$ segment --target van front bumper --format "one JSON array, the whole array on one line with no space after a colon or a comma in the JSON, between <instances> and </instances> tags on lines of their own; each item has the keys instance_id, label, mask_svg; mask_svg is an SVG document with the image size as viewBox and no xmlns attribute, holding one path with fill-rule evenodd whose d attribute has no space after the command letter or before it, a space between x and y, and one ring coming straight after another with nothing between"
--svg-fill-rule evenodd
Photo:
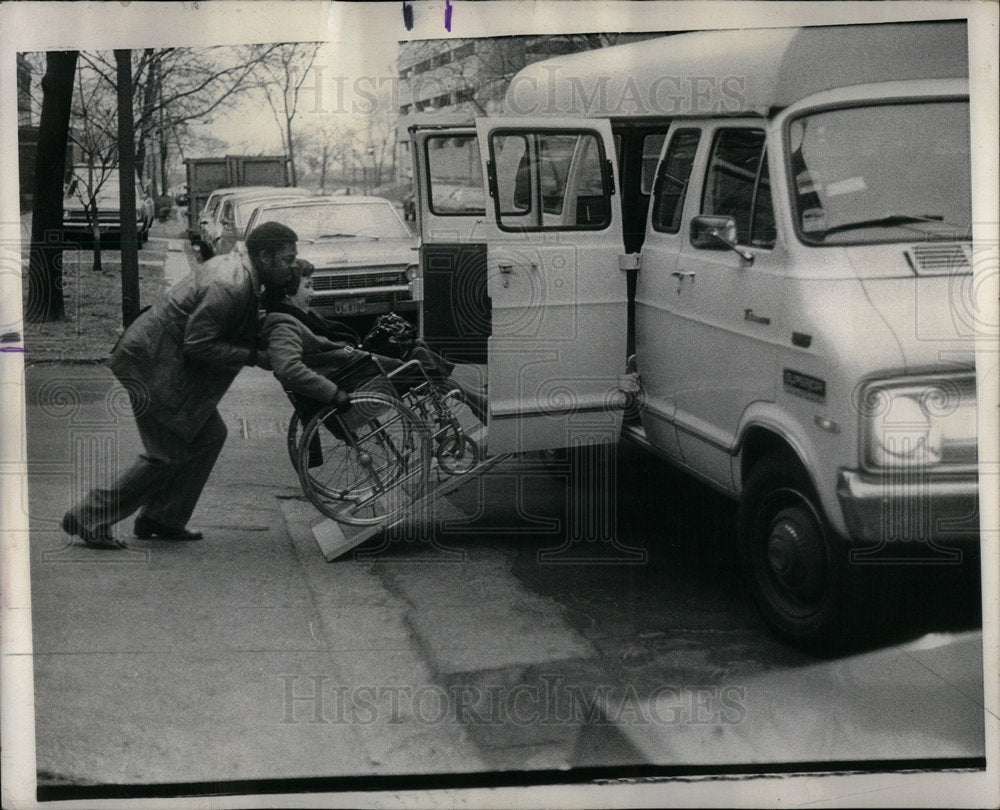
<instances>
[{"instance_id":1,"label":"van front bumper","mask_svg":"<svg viewBox=\"0 0 1000 810\"><path fill-rule=\"evenodd\" d=\"M979 520L978 479L975 475L950 478L916 478L904 480L891 476L868 475L852 470L841 470L838 477L837 493L850 539L866 543L951 541L977 544L980 535Z\"/></svg>"}]
</instances>

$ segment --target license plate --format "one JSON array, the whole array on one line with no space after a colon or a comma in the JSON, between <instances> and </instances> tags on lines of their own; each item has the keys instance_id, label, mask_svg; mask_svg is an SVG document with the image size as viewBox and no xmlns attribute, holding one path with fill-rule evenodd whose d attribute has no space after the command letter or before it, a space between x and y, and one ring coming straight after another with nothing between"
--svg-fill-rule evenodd
<instances>
[{"instance_id":1,"label":"license plate","mask_svg":"<svg viewBox=\"0 0 1000 810\"><path fill-rule=\"evenodd\" d=\"M339 301L335 301L333 305L334 313L340 315L345 315L364 314L366 307L366 300L362 298L360 299L350 299Z\"/></svg>"}]
</instances>

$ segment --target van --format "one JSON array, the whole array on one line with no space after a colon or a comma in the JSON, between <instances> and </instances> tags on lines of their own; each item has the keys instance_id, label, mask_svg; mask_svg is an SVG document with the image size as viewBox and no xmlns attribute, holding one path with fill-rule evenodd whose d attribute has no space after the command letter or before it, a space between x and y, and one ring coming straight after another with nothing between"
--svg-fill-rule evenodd
<instances>
[{"instance_id":1,"label":"van","mask_svg":"<svg viewBox=\"0 0 1000 810\"><path fill-rule=\"evenodd\" d=\"M794 643L838 640L870 606L872 572L897 572L899 562L954 563L979 544L971 215L967 34L964 22L919 23L686 33L539 62L522 70L510 83L504 117L479 119L471 126L412 129L426 338L447 355L488 366L490 453L531 450L628 436L738 502L738 545L752 594L770 628Z\"/></svg>"}]
</instances>

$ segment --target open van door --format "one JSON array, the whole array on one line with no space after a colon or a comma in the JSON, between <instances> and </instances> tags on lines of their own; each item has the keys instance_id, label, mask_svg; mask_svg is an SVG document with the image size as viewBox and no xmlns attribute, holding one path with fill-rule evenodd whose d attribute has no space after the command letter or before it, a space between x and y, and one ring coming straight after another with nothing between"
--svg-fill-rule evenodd
<instances>
[{"instance_id":1,"label":"open van door","mask_svg":"<svg viewBox=\"0 0 1000 810\"><path fill-rule=\"evenodd\" d=\"M623 250L622 217L617 190L617 171L611 126L607 120L481 119L476 123L485 189L485 215L473 239L486 244L486 281L490 307L491 330L488 342L489 453L515 452L618 441L625 398L620 389L620 374L624 372L627 324L627 284L619 257Z\"/></svg>"},{"instance_id":2,"label":"open van door","mask_svg":"<svg viewBox=\"0 0 1000 810\"><path fill-rule=\"evenodd\" d=\"M486 288L486 245L473 236L486 214L481 163L475 129L471 125L421 128L410 129L415 185L414 206L420 234L420 266L422 270L422 335L432 348L455 362L485 365L487 339L490 333L490 311Z\"/></svg>"}]
</instances>

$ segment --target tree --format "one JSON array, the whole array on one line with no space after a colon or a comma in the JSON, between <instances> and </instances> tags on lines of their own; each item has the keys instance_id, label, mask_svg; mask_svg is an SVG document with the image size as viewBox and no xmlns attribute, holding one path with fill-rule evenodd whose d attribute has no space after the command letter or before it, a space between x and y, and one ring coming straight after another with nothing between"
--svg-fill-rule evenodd
<instances>
[{"instance_id":1,"label":"tree","mask_svg":"<svg viewBox=\"0 0 1000 810\"><path fill-rule=\"evenodd\" d=\"M292 185L298 185L298 174L292 125L297 111L301 89L309 75L321 43L287 43L269 47L265 52L265 46L248 46L249 59L257 66L259 85L271 109L276 122L281 130L282 144L289 161Z\"/></svg>"},{"instance_id":2,"label":"tree","mask_svg":"<svg viewBox=\"0 0 1000 810\"><path fill-rule=\"evenodd\" d=\"M120 170L119 201L122 256L122 301L123 323L126 329L138 315L140 306L139 293L138 251L136 220L132 212L136 211L135 183L124 180L135 175L134 153L134 126L131 114L132 94L131 49L115 50L115 56L118 69L117 94L117 140L120 147Z\"/></svg>"},{"instance_id":3,"label":"tree","mask_svg":"<svg viewBox=\"0 0 1000 810\"><path fill-rule=\"evenodd\" d=\"M35 168L31 241L29 256L29 286L26 319L30 322L42 322L62 319L64 315L64 301L62 293L61 244L63 185L74 79L78 57L77 51L59 51L46 54L46 72L42 82L43 94Z\"/></svg>"},{"instance_id":4,"label":"tree","mask_svg":"<svg viewBox=\"0 0 1000 810\"><path fill-rule=\"evenodd\" d=\"M73 126L69 136L83 160L70 175L67 196L77 198L80 202L89 225L93 251L93 270L99 273L102 269L101 242L102 237L98 214L98 202L102 190L110 178L117 172L118 145L117 101L115 96L109 94L101 78L83 68L77 72L77 85L73 110Z\"/></svg>"}]
</instances>

